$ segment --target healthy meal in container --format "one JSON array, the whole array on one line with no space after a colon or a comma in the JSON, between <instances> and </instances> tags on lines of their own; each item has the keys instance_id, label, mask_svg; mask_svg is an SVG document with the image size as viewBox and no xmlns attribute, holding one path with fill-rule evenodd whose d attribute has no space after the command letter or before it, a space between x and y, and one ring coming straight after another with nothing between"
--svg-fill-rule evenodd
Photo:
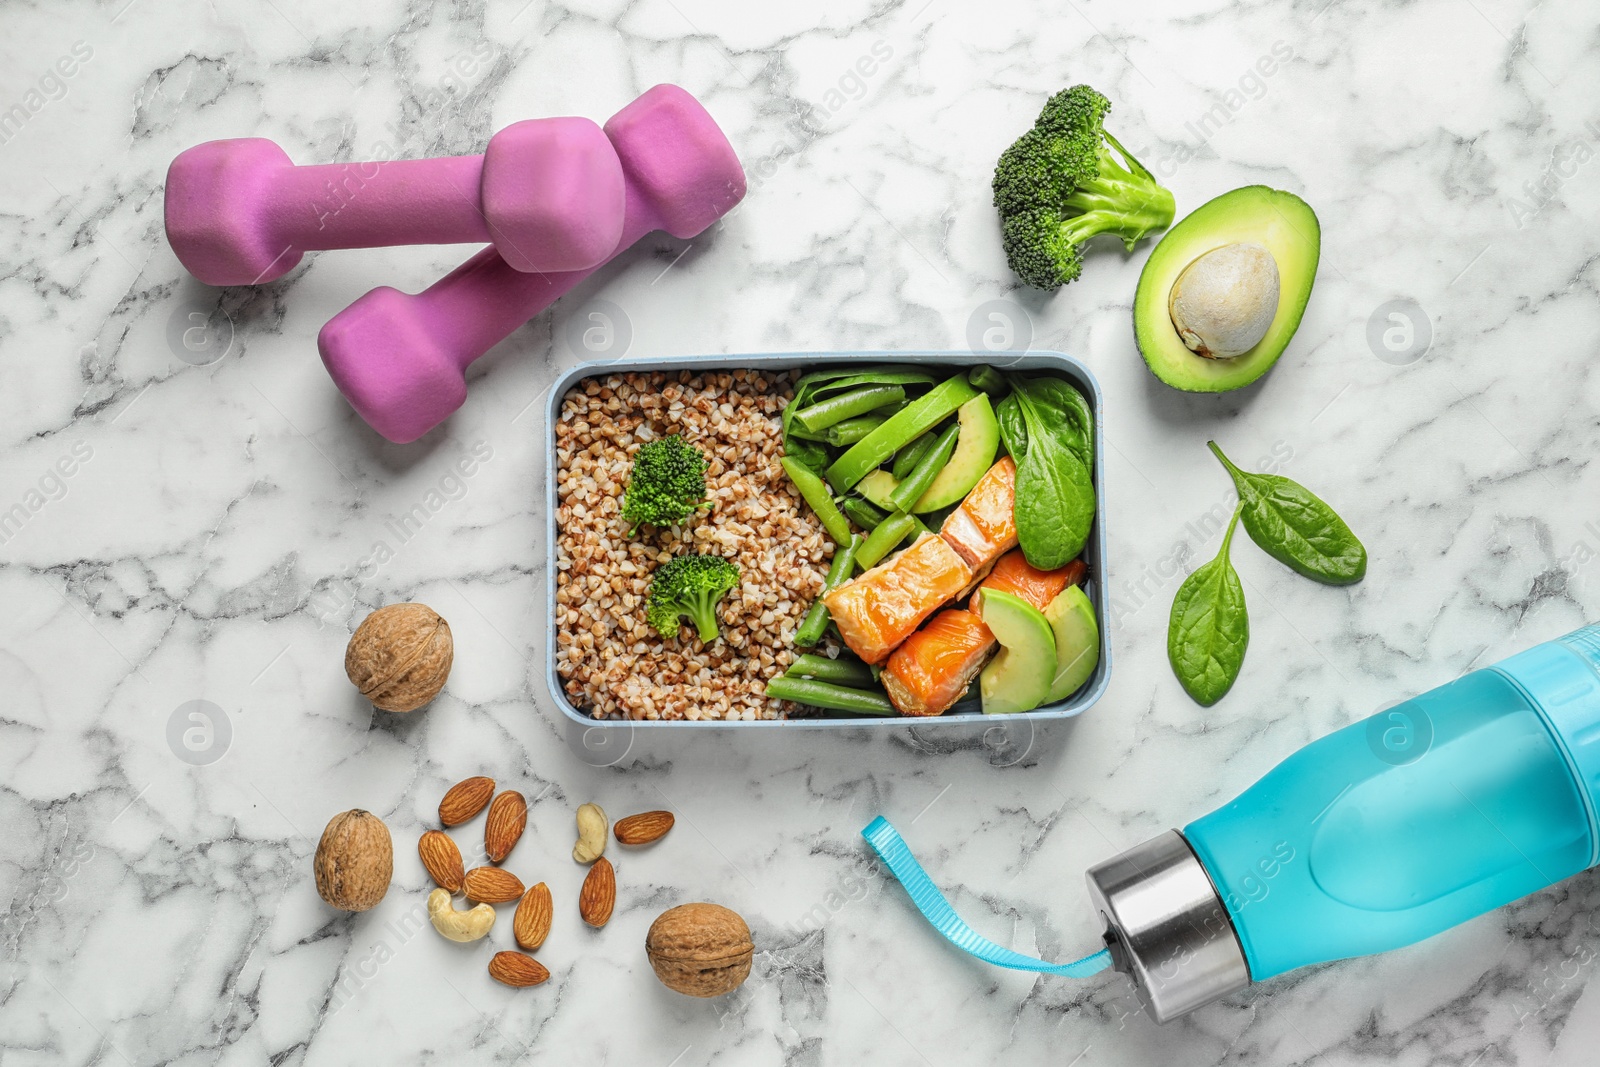
<instances>
[{"instance_id":1,"label":"healthy meal in container","mask_svg":"<svg viewBox=\"0 0 1600 1067\"><path fill-rule=\"evenodd\" d=\"M599 719L759 719L824 716L938 716L953 709L1019 713L1066 700L1095 673L1101 639L1082 555L1095 518L1094 419L1090 402L1063 376L972 368L837 364L810 373L734 371L611 374L581 380L562 398L556 425L556 669L573 705Z\"/></svg>"}]
</instances>

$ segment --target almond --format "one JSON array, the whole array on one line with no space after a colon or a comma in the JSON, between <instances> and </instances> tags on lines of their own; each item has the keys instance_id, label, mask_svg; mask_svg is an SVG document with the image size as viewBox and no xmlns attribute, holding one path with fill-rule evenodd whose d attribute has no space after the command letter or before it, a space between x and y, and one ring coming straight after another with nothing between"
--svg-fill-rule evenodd
<instances>
[{"instance_id":1,"label":"almond","mask_svg":"<svg viewBox=\"0 0 1600 1067\"><path fill-rule=\"evenodd\" d=\"M515 951L502 951L496 953L489 962L488 971L491 977L509 986L521 988L541 984L549 978L549 972L541 963L529 956Z\"/></svg>"},{"instance_id":2,"label":"almond","mask_svg":"<svg viewBox=\"0 0 1600 1067\"><path fill-rule=\"evenodd\" d=\"M464 889L468 898L475 901L492 904L505 903L519 899L524 894L524 886L514 874L501 868L489 867L478 867L466 872L464 879Z\"/></svg>"},{"instance_id":3,"label":"almond","mask_svg":"<svg viewBox=\"0 0 1600 1067\"><path fill-rule=\"evenodd\" d=\"M609 860L601 856L591 867L581 887L579 898L579 911L584 922L596 928L603 927L610 920L616 901L616 881L613 867Z\"/></svg>"},{"instance_id":4,"label":"almond","mask_svg":"<svg viewBox=\"0 0 1600 1067\"><path fill-rule=\"evenodd\" d=\"M543 881L529 888L518 905L513 919L513 931L516 942L523 948L531 951L539 948L550 932L553 916L553 900L548 886Z\"/></svg>"},{"instance_id":5,"label":"almond","mask_svg":"<svg viewBox=\"0 0 1600 1067\"><path fill-rule=\"evenodd\" d=\"M463 861L459 849L450 836L438 830L429 830L423 834L418 843L418 853L424 868L437 885L453 894L462 890L464 875Z\"/></svg>"},{"instance_id":6,"label":"almond","mask_svg":"<svg viewBox=\"0 0 1600 1067\"><path fill-rule=\"evenodd\" d=\"M485 828L485 850L490 861L497 864L503 861L523 834L527 820L527 804L521 792L509 790L497 795L489 807Z\"/></svg>"},{"instance_id":7,"label":"almond","mask_svg":"<svg viewBox=\"0 0 1600 1067\"><path fill-rule=\"evenodd\" d=\"M494 793L495 783L492 778L479 776L470 778L456 784L446 793L439 806L440 821L446 827L451 827L467 821L479 813L490 801Z\"/></svg>"},{"instance_id":8,"label":"almond","mask_svg":"<svg viewBox=\"0 0 1600 1067\"><path fill-rule=\"evenodd\" d=\"M620 844L633 846L648 844L660 839L674 826L675 819L672 813L664 810L656 810L632 815L619 820L614 827L614 834Z\"/></svg>"}]
</instances>

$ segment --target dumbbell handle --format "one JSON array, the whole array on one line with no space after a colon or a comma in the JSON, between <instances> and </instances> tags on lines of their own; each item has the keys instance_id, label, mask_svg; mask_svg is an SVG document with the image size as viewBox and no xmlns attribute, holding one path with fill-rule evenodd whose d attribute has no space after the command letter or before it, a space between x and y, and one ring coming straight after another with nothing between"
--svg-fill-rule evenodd
<instances>
[{"instance_id":1,"label":"dumbbell handle","mask_svg":"<svg viewBox=\"0 0 1600 1067\"><path fill-rule=\"evenodd\" d=\"M434 334L434 342L449 351L462 371L531 318L543 312L600 268L560 273L536 274L513 270L492 247L483 250L425 290L411 297L421 318ZM664 221L644 199L629 180L625 221L618 253L651 232L664 227Z\"/></svg>"},{"instance_id":2,"label":"dumbbell handle","mask_svg":"<svg viewBox=\"0 0 1600 1067\"><path fill-rule=\"evenodd\" d=\"M262 211L281 241L299 251L345 249L399 245L489 242L493 237L479 201L484 155L300 166L277 171L263 197Z\"/></svg>"}]
</instances>

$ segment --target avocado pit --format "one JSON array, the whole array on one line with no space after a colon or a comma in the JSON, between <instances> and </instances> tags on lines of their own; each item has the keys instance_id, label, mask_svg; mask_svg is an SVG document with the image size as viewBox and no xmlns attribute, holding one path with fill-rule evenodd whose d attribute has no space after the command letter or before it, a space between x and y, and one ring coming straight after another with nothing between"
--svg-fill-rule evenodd
<instances>
[{"instance_id":1,"label":"avocado pit","mask_svg":"<svg viewBox=\"0 0 1600 1067\"><path fill-rule=\"evenodd\" d=\"M1277 262L1266 246L1253 242L1236 242L1210 250L1187 265L1171 288L1168 304L1170 319L1184 345L1197 355L1211 359L1231 359L1252 350L1265 336L1275 317L1279 300L1280 282Z\"/></svg>"}]
</instances>

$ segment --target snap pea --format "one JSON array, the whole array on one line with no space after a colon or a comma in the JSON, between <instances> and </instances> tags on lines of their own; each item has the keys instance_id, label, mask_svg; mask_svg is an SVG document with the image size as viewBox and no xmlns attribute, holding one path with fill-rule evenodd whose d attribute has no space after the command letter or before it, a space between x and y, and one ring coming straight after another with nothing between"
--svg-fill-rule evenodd
<instances>
[{"instance_id":1,"label":"snap pea","mask_svg":"<svg viewBox=\"0 0 1600 1067\"><path fill-rule=\"evenodd\" d=\"M955 448L959 434L959 425L951 425L939 434L932 448L928 450L913 470L892 493L891 499L897 511L912 512L917 502L948 463Z\"/></svg>"},{"instance_id":2,"label":"snap pea","mask_svg":"<svg viewBox=\"0 0 1600 1067\"><path fill-rule=\"evenodd\" d=\"M846 392L812 404L794 415L794 420L810 431L816 432L852 418L905 399L905 389L898 385L872 385Z\"/></svg>"},{"instance_id":3,"label":"snap pea","mask_svg":"<svg viewBox=\"0 0 1600 1067\"><path fill-rule=\"evenodd\" d=\"M822 597L852 576L855 557L863 541L859 535L852 534L846 544L836 549L824 582L823 591L812 604L796 633L793 640L797 647L812 647L820 640L830 620Z\"/></svg>"},{"instance_id":4,"label":"snap pea","mask_svg":"<svg viewBox=\"0 0 1600 1067\"><path fill-rule=\"evenodd\" d=\"M1213 440L1206 444L1225 467L1237 488L1243 509L1242 522L1251 539L1267 553L1299 573L1326 584L1343 585L1360 581L1366 572L1367 554L1363 544L1331 507L1299 483L1278 475L1247 472L1235 467Z\"/></svg>"},{"instance_id":5,"label":"snap pea","mask_svg":"<svg viewBox=\"0 0 1600 1067\"><path fill-rule=\"evenodd\" d=\"M871 413L844 420L829 427L823 434L828 444L840 447L852 445L866 437L885 422L886 416Z\"/></svg>"},{"instance_id":6,"label":"snap pea","mask_svg":"<svg viewBox=\"0 0 1600 1067\"><path fill-rule=\"evenodd\" d=\"M852 495L846 497L840 506L845 515L856 525L869 533L888 517L888 512L882 510L870 502Z\"/></svg>"},{"instance_id":7,"label":"snap pea","mask_svg":"<svg viewBox=\"0 0 1600 1067\"><path fill-rule=\"evenodd\" d=\"M855 657L842 656L836 659L810 653L799 656L787 670L783 677L808 679L845 685L864 687L875 685L876 680L869 666Z\"/></svg>"},{"instance_id":8,"label":"snap pea","mask_svg":"<svg viewBox=\"0 0 1600 1067\"><path fill-rule=\"evenodd\" d=\"M843 454L827 470L825 475L836 491L843 492L912 441L953 413L964 403L978 393L961 375L940 383L891 417Z\"/></svg>"},{"instance_id":9,"label":"snap pea","mask_svg":"<svg viewBox=\"0 0 1600 1067\"><path fill-rule=\"evenodd\" d=\"M980 365L971 368L968 373L968 380L971 385L993 397L1002 395L1010 388L1002 373L987 365Z\"/></svg>"},{"instance_id":10,"label":"snap pea","mask_svg":"<svg viewBox=\"0 0 1600 1067\"><path fill-rule=\"evenodd\" d=\"M860 570L865 571L878 563L909 536L920 533L918 528L922 525L914 516L903 513L896 513L883 521L870 533L856 554L856 565Z\"/></svg>"},{"instance_id":11,"label":"snap pea","mask_svg":"<svg viewBox=\"0 0 1600 1067\"><path fill-rule=\"evenodd\" d=\"M786 455L780 462L784 470L803 498L818 517L824 528L838 546L848 545L852 536L849 522L834 503L825 482L816 474L793 458Z\"/></svg>"},{"instance_id":12,"label":"snap pea","mask_svg":"<svg viewBox=\"0 0 1600 1067\"><path fill-rule=\"evenodd\" d=\"M893 715L898 713L884 693L846 687L823 682L781 677L767 681L766 695L771 698L791 701L819 708L868 715Z\"/></svg>"},{"instance_id":13,"label":"snap pea","mask_svg":"<svg viewBox=\"0 0 1600 1067\"><path fill-rule=\"evenodd\" d=\"M1167 642L1169 659L1176 678L1191 697L1202 706L1214 705L1231 688L1239 674L1249 641L1249 623L1242 585L1229 557L1232 537L1243 507L1242 503L1233 515L1217 556L1191 573L1180 586L1171 609Z\"/></svg>"},{"instance_id":14,"label":"snap pea","mask_svg":"<svg viewBox=\"0 0 1600 1067\"><path fill-rule=\"evenodd\" d=\"M828 440L828 431L810 431L797 424L790 428L787 441L788 451L793 451L796 442L815 442L819 444L826 444Z\"/></svg>"},{"instance_id":15,"label":"snap pea","mask_svg":"<svg viewBox=\"0 0 1600 1067\"><path fill-rule=\"evenodd\" d=\"M936 435L930 431L921 435L896 454L891 469L892 475L898 480L904 479L915 467L917 463L935 443Z\"/></svg>"}]
</instances>

